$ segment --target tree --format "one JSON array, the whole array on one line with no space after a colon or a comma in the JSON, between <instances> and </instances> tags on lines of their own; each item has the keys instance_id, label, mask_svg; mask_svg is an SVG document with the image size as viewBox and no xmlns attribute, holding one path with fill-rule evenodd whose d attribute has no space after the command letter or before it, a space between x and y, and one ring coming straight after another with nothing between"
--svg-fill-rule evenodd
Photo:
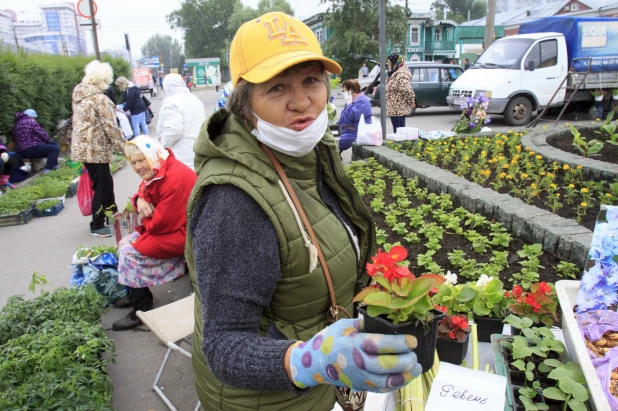
<instances>
[{"instance_id":1,"label":"tree","mask_svg":"<svg viewBox=\"0 0 618 411\"><path fill-rule=\"evenodd\" d=\"M221 56L221 52L225 45L227 40L231 39L234 33L229 27L229 18L234 10L234 5L239 0L184 0L179 8L168 15L167 20L171 27L184 30L185 49L188 57L196 58Z\"/></svg>"},{"instance_id":2,"label":"tree","mask_svg":"<svg viewBox=\"0 0 618 411\"><path fill-rule=\"evenodd\" d=\"M468 11L470 11L470 16L471 20L480 19L486 15L487 7L486 3L481 0L437 0L432 3L432 7L436 10L436 15L438 18L442 18L444 8L447 7L447 18L452 20L460 24L467 21Z\"/></svg>"},{"instance_id":3,"label":"tree","mask_svg":"<svg viewBox=\"0 0 618 411\"><path fill-rule=\"evenodd\" d=\"M185 48L188 57L211 57L216 56L220 57L223 66L227 66L227 57L233 36L242 24L268 12L275 11L282 11L290 15L295 15L287 0L260 0L256 9L242 4L241 0L185 0L181 5L180 9L173 12L166 18L173 28L180 28L184 30Z\"/></svg>"},{"instance_id":4,"label":"tree","mask_svg":"<svg viewBox=\"0 0 618 411\"><path fill-rule=\"evenodd\" d=\"M363 57L379 58L379 41L378 0L332 0L326 18L326 27L333 35L325 42L324 53L338 62L343 68L342 79L356 78ZM392 44L400 44L403 37L407 31L407 19L405 11L402 6L392 6L387 3L386 14L386 40Z\"/></svg>"},{"instance_id":5,"label":"tree","mask_svg":"<svg viewBox=\"0 0 618 411\"><path fill-rule=\"evenodd\" d=\"M184 58L181 44L178 40L174 39L169 35L165 35L155 34L149 38L141 49L143 57L161 56L163 65L168 73L169 69L175 67L181 67L184 62Z\"/></svg>"}]
</instances>

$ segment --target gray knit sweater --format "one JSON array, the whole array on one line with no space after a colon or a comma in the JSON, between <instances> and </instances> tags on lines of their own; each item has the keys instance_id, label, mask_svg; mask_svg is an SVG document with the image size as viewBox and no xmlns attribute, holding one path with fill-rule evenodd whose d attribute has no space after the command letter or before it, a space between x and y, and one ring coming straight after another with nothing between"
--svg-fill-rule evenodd
<instances>
[{"instance_id":1,"label":"gray knit sweater","mask_svg":"<svg viewBox=\"0 0 618 411\"><path fill-rule=\"evenodd\" d=\"M284 368L284 358L287 348L294 342L288 340L274 327L268 330L268 334L265 338L258 334L260 317L264 308L268 306L281 275L277 237L273 225L259 205L245 192L233 185L214 185L206 187L193 212L190 228L193 238L193 247L197 280L201 298L203 319L203 353L213 373L222 383L239 388L268 391L283 391L301 393L289 380ZM358 229L352 225L344 214L335 195L326 184L320 183L320 191L322 199L347 227L351 227L354 236L358 236Z\"/></svg>"}]
</instances>

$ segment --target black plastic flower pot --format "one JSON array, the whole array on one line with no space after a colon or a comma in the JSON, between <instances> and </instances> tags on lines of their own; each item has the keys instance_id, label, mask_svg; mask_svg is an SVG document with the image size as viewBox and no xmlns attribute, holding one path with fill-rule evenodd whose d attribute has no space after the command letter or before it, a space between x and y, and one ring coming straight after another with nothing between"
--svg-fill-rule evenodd
<instances>
[{"instance_id":1,"label":"black plastic flower pot","mask_svg":"<svg viewBox=\"0 0 618 411\"><path fill-rule=\"evenodd\" d=\"M417 340L417 348L413 350L416 354L418 363L422 366L424 372L432 368L434 363L438 328L438 322L444 318L446 314L436 310L432 310L433 318L426 326L416 322L410 322L394 324L384 316L370 317L363 306L357 309L364 316L364 332L391 335L407 334L415 336Z\"/></svg>"},{"instance_id":2,"label":"black plastic flower pot","mask_svg":"<svg viewBox=\"0 0 618 411\"><path fill-rule=\"evenodd\" d=\"M502 334L503 326L502 321L504 320L501 318L496 318L475 316L474 319L477 325L478 341L481 342L491 342L491 334Z\"/></svg>"},{"instance_id":3,"label":"black plastic flower pot","mask_svg":"<svg viewBox=\"0 0 618 411\"><path fill-rule=\"evenodd\" d=\"M462 342L448 338L438 337L436 346L439 358L441 362L446 362L457 365L461 365L467 354L470 340L470 335L468 332L464 341Z\"/></svg>"}]
</instances>

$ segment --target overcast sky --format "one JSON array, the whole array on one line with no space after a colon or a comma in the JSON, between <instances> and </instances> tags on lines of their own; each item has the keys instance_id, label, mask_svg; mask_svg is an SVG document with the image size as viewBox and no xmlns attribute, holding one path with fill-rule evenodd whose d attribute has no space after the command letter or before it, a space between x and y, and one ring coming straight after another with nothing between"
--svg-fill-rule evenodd
<instances>
[{"instance_id":1,"label":"overcast sky","mask_svg":"<svg viewBox=\"0 0 618 411\"><path fill-rule=\"evenodd\" d=\"M124 31L129 33L134 59L141 57L141 48L148 38L157 33L171 35L182 42L182 32L178 30L171 30L164 17L180 6L182 0L94 0L98 7L97 18L101 20L102 29L98 33L100 50L121 48L124 44ZM11 9L19 13L18 20L41 20L41 15L38 6L56 4L60 1L48 0L29 0L18 2L14 0L0 0L0 10ZM306 18L321 11L326 10L327 6L319 4L319 0L288 0L295 12L296 17ZM420 0L415 2L409 7L418 10L428 10L431 0ZM259 0L242 0L245 5L256 7ZM93 50L91 36L89 35L88 47L90 52ZM404 5L404 0L395 0L394 4Z\"/></svg>"}]
</instances>

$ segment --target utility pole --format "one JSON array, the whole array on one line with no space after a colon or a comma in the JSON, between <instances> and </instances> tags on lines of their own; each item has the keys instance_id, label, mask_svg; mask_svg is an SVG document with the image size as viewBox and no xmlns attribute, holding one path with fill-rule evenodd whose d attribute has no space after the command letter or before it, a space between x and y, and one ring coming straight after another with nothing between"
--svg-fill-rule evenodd
<instances>
[{"instance_id":1,"label":"utility pole","mask_svg":"<svg viewBox=\"0 0 618 411\"><path fill-rule=\"evenodd\" d=\"M408 0L405 0L405 4L406 28L406 34L404 37L402 54L404 62L407 61L407 41L409 34L410 36L409 19L408 4Z\"/></svg>"},{"instance_id":2,"label":"utility pole","mask_svg":"<svg viewBox=\"0 0 618 411\"><path fill-rule=\"evenodd\" d=\"M386 137L386 99L385 95L386 75L386 50L385 27L385 0L379 0L379 35L380 57L380 90L381 124L383 136Z\"/></svg>"},{"instance_id":3,"label":"utility pole","mask_svg":"<svg viewBox=\"0 0 618 411\"><path fill-rule=\"evenodd\" d=\"M93 36L93 40L96 58L96 59L100 61L100 56L98 40L97 28L94 10L94 7L93 0L89 0L90 16L92 28Z\"/></svg>"},{"instance_id":4,"label":"utility pole","mask_svg":"<svg viewBox=\"0 0 618 411\"><path fill-rule=\"evenodd\" d=\"M169 71L171 74L171 69L173 68L173 60L172 47L170 47L170 65L169 69L170 71Z\"/></svg>"},{"instance_id":5,"label":"utility pole","mask_svg":"<svg viewBox=\"0 0 618 411\"><path fill-rule=\"evenodd\" d=\"M19 48L18 36L17 35L15 26L13 24L13 31L15 42L16 48Z\"/></svg>"},{"instance_id":6,"label":"utility pole","mask_svg":"<svg viewBox=\"0 0 618 411\"><path fill-rule=\"evenodd\" d=\"M487 5L488 3L488 11L486 19L486 23L484 36L483 51L487 50L492 43L494 38L495 15L496 7L496 0L488 0Z\"/></svg>"}]
</instances>

